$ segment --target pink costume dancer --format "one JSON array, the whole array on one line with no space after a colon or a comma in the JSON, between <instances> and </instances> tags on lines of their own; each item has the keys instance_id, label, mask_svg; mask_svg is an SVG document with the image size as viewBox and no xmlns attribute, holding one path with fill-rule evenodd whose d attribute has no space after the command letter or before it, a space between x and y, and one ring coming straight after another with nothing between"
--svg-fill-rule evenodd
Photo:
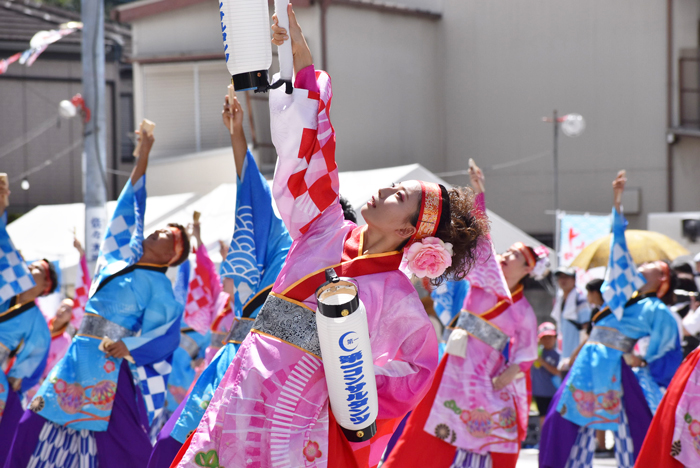
<instances>
[{"instance_id":1,"label":"pink costume dancer","mask_svg":"<svg viewBox=\"0 0 700 468\"><path fill-rule=\"evenodd\" d=\"M42 380L45 379L54 366L64 355L71 343L73 334L79 329L82 318L84 314L91 282L86 259L82 248L78 248L81 253L79 265L80 269L76 283L74 298L64 300L59 307L56 316L48 320L48 324L51 335L51 343L46 366L42 375ZM62 314L70 314L68 321L62 326L56 328L56 320L65 320ZM31 394L30 401L38 387L38 385Z\"/></svg>"},{"instance_id":2,"label":"pink costume dancer","mask_svg":"<svg viewBox=\"0 0 700 468\"><path fill-rule=\"evenodd\" d=\"M287 97L282 89L270 95L272 134L279 156L273 192L279 211L294 241L286 262L267 301L271 306L270 321L259 318L252 333L244 341L209 406L179 466L198 466L198 461L216 456L222 466L272 467L278 460L289 466L337 466L335 460L329 464L329 441L330 423L327 388L318 349L306 350L275 337L271 328L281 327L304 335L310 331L296 326L294 306L307 312L315 329L315 287L311 287L301 302L288 299L288 290L306 277L342 262L352 249L346 248L346 241L359 240L353 260L362 257L363 229L345 220L338 199L338 176L334 156L335 136L328 115L332 93L329 76L318 71L316 85L313 67L307 67L297 76L294 94ZM377 464L393 430L393 419L402 417L418 401L429 382L436 364L437 346L434 330L410 281L398 268L402 255L397 252L364 256L368 264L395 260L388 270L354 271L367 312L380 402L379 419L391 421L392 426L383 438L353 445L371 467ZM296 192L301 186L309 188L303 193Z\"/></svg>"},{"instance_id":3,"label":"pink costume dancer","mask_svg":"<svg viewBox=\"0 0 700 468\"><path fill-rule=\"evenodd\" d=\"M295 88L289 96L282 88L270 92L271 132L278 156L273 193L280 214L293 240L287 259L249 335L242 344L193 436L183 446L175 462L183 466L273 467L376 467L398 421L419 401L428 386L437 362L437 342L434 329L410 280L398 269L403 258L400 248L407 246L407 268L440 281L448 274L461 279L472 262L474 248L486 227L471 215L473 201L470 193L416 180L381 189L361 210L367 225L361 228L343 218L335 153L335 134L329 116L332 94L330 77L326 73L314 71L311 55L290 5L288 11L296 77ZM333 266L339 276L355 277L360 297L366 308L378 396L377 434L353 444L345 438L329 410L327 388L316 327L316 290L325 280L325 270ZM287 39L286 32L275 23L273 42L279 45Z\"/></svg>"},{"instance_id":4,"label":"pink costume dancer","mask_svg":"<svg viewBox=\"0 0 700 468\"><path fill-rule=\"evenodd\" d=\"M517 365L522 372L528 372L532 363L537 357L536 317L523 292L520 282L509 291L508 284L501 270L502 260L494 253L492 243L482 242L480 258L484 259L466 276L471 286L465 301L463 311L446 330L464 329L469 333L464 356L444 354L431 389L409 418L405 431L383 466L387 468L414 466L428 466L441 468L478 466L515 467L522 437L525 433L529 413L525 378L517 378L500 389L495 389L495 380L511 366ZM514 245L504 257L517 253L533 269L538 263L538 255L529 247L519 243ZM477 196L478 207L485 213L483 192ZM541 257L540 264L546 261Z\"/></svg>"}]
</instances>

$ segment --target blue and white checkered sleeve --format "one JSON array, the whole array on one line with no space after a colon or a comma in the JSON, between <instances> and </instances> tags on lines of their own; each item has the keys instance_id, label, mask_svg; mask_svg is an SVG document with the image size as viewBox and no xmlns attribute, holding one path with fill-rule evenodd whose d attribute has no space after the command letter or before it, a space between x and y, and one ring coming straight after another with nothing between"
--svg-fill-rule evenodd
<instances>
[{"instance_id":1,"label":"blue and white checkered sleeve","mask_svg":"<svg viewBox=\"0 0 700 468\"><path fill-rule=\"evenodd\" d=\"M116 207L102 243L98 261L99 269L109 264L120 261L124 261L131 264L136 262L143 254L142 246L146 200L145 176L143 176L133 185L128 180L118 199Z\"/></svg>"},{"instance_id":2,"label":"blue and white checkered sleeve","mask_svg":"<svg viewBox=\"0 0 700 468\"><path fill-rule=\"evenodd\" d=\"M645 284L645 278L638 272L626 243L625 234L627 222L623 214L613 208L613 229L610 247L609 261L604 283L601 289L604 300L608 306L619 319L622 315L625 305L635 292Z\"/></svg>"},{"instance_id":3,"label":"blue and white checkered sleeve","mask_svg":"<svg viewBox=\"0 0 700 468\"><path fill-rule=\"evenodd\" d=\"M19 253L16 249L6 229L7 221L7 213L4 213L0 218L0 303L8 300L16 295L28 290L35 286L35 283L28 267Z\"/></svg>"}]
</instances>

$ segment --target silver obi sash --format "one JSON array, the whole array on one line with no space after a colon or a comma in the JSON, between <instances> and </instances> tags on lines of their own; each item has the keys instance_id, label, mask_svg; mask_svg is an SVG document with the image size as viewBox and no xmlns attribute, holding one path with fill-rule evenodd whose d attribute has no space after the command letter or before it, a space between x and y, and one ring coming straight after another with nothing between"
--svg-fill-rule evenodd
<instances>
[{"instance_id":1,"label":"silver obi sash","mask_svg":"<svg viewBox=\"0 0 700 468\"><path fill-rule=\"evenodd\" d=\"M200 350L199 346L195 340L185 333L181 332L180 347L184 349L187 352L191 359L196 359L198 355Z\"/></svg>"},{"instance_id":2,"label":"silver obi sash","mask_svg":"<svg viewBox=\"0 0 700 468\"><path fill-rule=\"evenodd\" d=\"M118 341L126 337L135 336L137 333L108 320L101 316L90 313L85 313L78 331L77 335L84 335L99 339L102 339L105 335L114 341Z\"/></svg>"},{"instance_id":3,"label":"silver obi sash","mask_svg":"<svg viewBox=\"0 0 700 468\"><path fill-rule=\"evenodd\" d=\"M269 294L253 325L252 330L275 337L289 343L320 358L321 353L316 324L315 312L278 296Z\"/></svg>"},{"instance_id":4,"label":"silver obi sash","mask_svg":"<svg viewBox=\"0 0 700 468\"><path fill-rule=\"evenodd\" d=\"M210 346L214 348L221 348L225 342L227 335L227 333L216 332L212 332Z\"/></svg>"},{"instance_id":5,"label":"silver obi sash","mask_svg":"<svg viewBox=\"0 0 700 468\"><path fill-rule=\"evenodd\" d=\"M602 344L607 347L621 351L624 353L628 353L632 351L637 340L625 335L618 330L610 327L600 326L594 326L587 343L597 343Z\"/></svg>"},{"instance_id":6,"label":"silver obi sash","mask_svg":"<svg viewBox=\"0 0 700 468\"><path fill-rule=\"evenodd\" d=\"M243 317L239 318L235 318L232 324L231 329L225 341L230 343L241 344L254 326L255 320L254 318Z\"/></svg>"},{"instance_id":7,"label":"silver obi sash","mask_svg":"<svg viewBox=\"0 0 700 468\"><path fill-rule=\"evenodd\" d=\"M488 321L472 313L463 310L458 317L457 323L454 328L447 328L443 336L443 340L447 341L451 332L456 328L463 329L471 335L500 352L504 350L510 338L507 334L502 331Z\"/></svg>"},{"instance_id":8,"label":"silver obi sash","mask_svg":"<svg viewBox=\"0 0 700 468\"><path fill-rule=\"evenodd\" d=\"M0 344L0 366L4 365L8 358L11 352L9 348L2 344Z\"/></svg>"}]
</instances>

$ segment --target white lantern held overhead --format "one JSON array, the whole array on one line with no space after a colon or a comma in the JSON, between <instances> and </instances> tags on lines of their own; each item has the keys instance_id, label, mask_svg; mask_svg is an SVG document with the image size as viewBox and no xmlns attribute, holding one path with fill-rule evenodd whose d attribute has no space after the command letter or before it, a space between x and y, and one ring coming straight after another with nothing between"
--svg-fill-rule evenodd
<instances>
[{"instance_id":1,"label":"white lantern held overhead","mask_svg":"<svg viewBox=\"0 0 700 468\"><path fill-rule=\"evenodd\" d=\"M272 52L270 40L270 18L267 0L219 0L221 28L227 67L232 76L232 81L235 91L246 91L265 92L285 84L287 95L292 93L293 58L291 47L291 39L286 41L278 50L280 66L280 79L273 84L269 83L268 71L272 62ZM279 25L289 31L289 20L287 12L288 0L274 0Z\"/></svg>"},{"instance_id":2,"label":"white lantern held overhead","mask_svg":"<svg viewBox=\"0 0 700 468\"><path fill-rule=\"evenodd\" d=\"M352 278L339 278L334 269L330 268L325 271L327 281L317 289L316 294L318 307L315 315L322 358L332 411L346 438L351 442L360 442L367 441L376 434L376 420L378 413L378 400L376 383L366 310L359 296L359 290Z\"/></svg>"}]
</instances>

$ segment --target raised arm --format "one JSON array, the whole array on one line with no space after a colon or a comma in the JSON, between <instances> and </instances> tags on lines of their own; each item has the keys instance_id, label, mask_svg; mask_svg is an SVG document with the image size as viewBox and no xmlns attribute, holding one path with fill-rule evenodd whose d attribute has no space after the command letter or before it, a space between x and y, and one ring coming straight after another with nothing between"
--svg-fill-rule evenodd
<instances>
[{"instance_id":1,"label":"raised arm","mask_svg":"<svg viewBox=\"0 0 700 468\"><path fill-rule=\"evenodd\" d=\"M627 181L626 174L626 170L620 170L616 178L613 182L614 204L615 209L618 213L622 214L622 195L624 191L625 185Z\"/></svg>"},{"instance_id":2,"label":"raised arm","mask_svg":"<svg viewBox=\"0 0 700 468\"><path fill-rule=\"evenodd\" d=\"M0 177L0 216L3 215L7 207L5 200L9 197L10 193L8 182L7 178L3 177Z\"/></svg>"},{"instance_id":3,"label":"raised arm","mask_svg":"<svg viewBox=\"0 0 700 468\"><path fill-rule=\"evenodd\" d=\"M155 140L152 132L142 132L138 130L135 132L141 141L140 150L135 166L132 171L130 180L133 187L135 186L141 177L145 176L148 165L150 151Z\"/></svg>"},{"instance_id":4,"label":"raised arm","mask_svg":"<svg viewBox=\"0 0 700 468\"><path fill-rule=\"evenodd\" d=\"M311 62L311 57L296 19L291 11L290 16L290 27L297 72L294 91L290 96L282 89L273 90L270 95L271 133L278 157L274 180L273 193L279 212L293 239L306 232L314 221L325 211L338 202L339 183L335 155L335 135L329 116L332 94L330 78L326 73L315 71ZM274 37L272 42L281 43L286 34L273 24Z\"/></svg>"},{"instance_id":5,"label":"raised arm","mask_svg":"<svg viewBox=\"0 0 700 468\"><path fill-rule=\"evenodd\" d=\"M291 3L288 6L288 13L290 25L290 29L292 44L292 50L294 61L295 74L299 74L301 70L313 64L313 61L311 53L300 26L297 21ZM283 42L289 39L289 35L287 31L279 26L276 14L273 17L273 37L272 41L276 46L281 46Z\"/></svg>"},{"instance_id":6,"label":"raised arm","mask_svg":"<svg viewBox=\"0 0 700 468\"><path fill-rule=\"evenodd\" d=\"M228 95L226 95L222 115L223 122L226 129L233 128L233 133L230 134L231 145L233 150L235 164L238 177L241 178L242 176L247 150L247 143L243 128L243 120L244 114L243 109L237 97L234 97L232 104Z\"/></svg>"}]
</instances>

